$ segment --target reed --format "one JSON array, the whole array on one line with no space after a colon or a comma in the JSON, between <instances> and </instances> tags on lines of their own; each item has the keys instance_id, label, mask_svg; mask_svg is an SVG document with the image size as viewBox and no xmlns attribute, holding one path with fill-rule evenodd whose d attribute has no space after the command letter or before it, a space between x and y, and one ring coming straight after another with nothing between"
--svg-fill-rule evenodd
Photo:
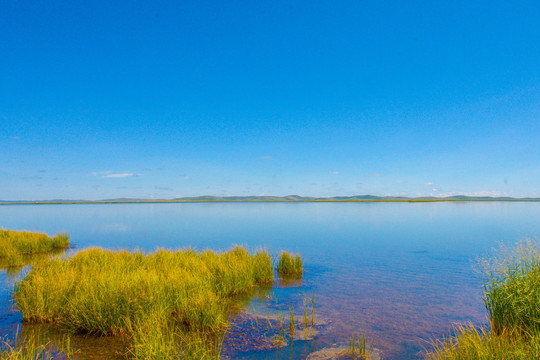
<instances>
[{"instance_id":1,"label":"reed","mask_svg":"<svg viewBox=\"0 0 540 360\"><path fill-rule=\"evenodd\" d=\"M348 357L357 360L368 360L368 353L366 347L366 341L364 335L355 335L353 334L350 339L348 348L346 353Z\"/></svg>"},{"instance_id":2,"label":"reed","mask_svg":"<svg viewBox=\"0 0 540 360\"><path fill-rule=\"evenodd\" d=\"M294 311L293 307L290 307L289 312L290 316L289 325L289 333L291 341L291 345L292 344L292 340L294 337L295 332L296 328L295 322Z\"/></svg>"},{"instance_id":3,"label":"reed","mask_svg":"<svg viewBox=\"0 0 540 360\"><path fill-rule=\"evenodd\" d=\"M69 236L65 233L61 233L51 237L46 234L42 233L23 231L16 231L0 229L0 259L4 267L21 266L25 264L25 256L37 254L47 253L57 249L66 249L69 245Z\"/></svg>"},{"instance_id":4,"label":"reed","mask_svg":"<svg viewBox=\"0 0 540 360\"><path fill-rule=\"evenodd\" d=\"M201 334L213 338L219 335L228 325L227 319L232 297L259 285L271 283L273 279L272 259L266 250L251 254L243 248L238 247L219 254L212 251L196 252L190 249L178 251L158 250L150 254L122 251L108 251L98 248L92 248L81 251L68 259L56 259L36 264L26 277L15 285L15 299L25 322L52 322L61 327L72 332L102 335L125 335L133 341L129 356L137 359L148 358L171 359L182 353L185 359L196 358L201 354L213 353L213 347L192 334ZM193 339L193 341L176 341L180 339ZM178 350L179 342L184 348Z\"/></svg>"},{"instance_id":5,"label":"reed","mask_svg":"<svg viewBox=\"0 0 540 360\"><path fill-rule=\"evenodd\" d=\"M282 276L287 277L301 278L303 270L302 260L299 254L295 255L291 255L290 253L283 251L280 255L278 264L277 268L278 274Z\"/></svg>"},{"instance_id":6,"label":"reed","mask_svg":"<svg viewBox=\"0 0 540 360\"><path fill-rule=\"evenodd\" d=\"M308 328L310 324L309 317L308 312L309 314L308 304L304 293L303 302L303 321L304 329L306 329Z\"/></svg>"}]
</instances>

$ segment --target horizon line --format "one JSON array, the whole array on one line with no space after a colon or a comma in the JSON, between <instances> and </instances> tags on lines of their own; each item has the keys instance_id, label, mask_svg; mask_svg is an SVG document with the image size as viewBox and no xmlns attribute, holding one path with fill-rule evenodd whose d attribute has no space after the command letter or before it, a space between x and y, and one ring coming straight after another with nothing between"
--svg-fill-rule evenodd
<instances>
[{"instance_id":1,"label":"horizon line","mask_svg":"<svg viewBox=\"0 0 540 360\"><path fill-rule=\"evenodd\" d=\"M338 196L319 197L311 196L289 195L284 196L264 195L255 195L237 196L233 195L221 196L207 195L178 197L170 199L162 198L158 199L138 198L118 198L95 200L79 200L62 199L40 200L0 200L0 205L17 205L60 204L105 204L138 203L188 203L219 202L223 203L228 202L435 202L484 201L540 201L540 198L530 197L517 198L506 196L484 196L454 195L442 197L428 196L406 197L408 196L386 196L368 195Z\"/></svg>"}]
</instances>

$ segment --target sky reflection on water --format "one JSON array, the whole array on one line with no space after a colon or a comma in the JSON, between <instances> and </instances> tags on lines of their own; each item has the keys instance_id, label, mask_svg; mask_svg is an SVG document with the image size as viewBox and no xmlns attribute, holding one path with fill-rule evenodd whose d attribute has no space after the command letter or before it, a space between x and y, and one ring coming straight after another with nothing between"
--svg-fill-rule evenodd
<instances>
[{"instance_id":1,"label":"sky reflection on water","mask_svg":"<svg viewBox=\"0 0 540 360\"><path fill-rule=\"evenodd\" d=\"M475 258L486 255L500 243L511 243L540 234L540 203L484 203L467 202L463 203L222 203L0 206L0 228L43 231L52 234L66 230L78 249L93 246L151 251L158 247L175 248L192 247L196 249L227 249L238 243L252 249L264 247L276 254L282 250L302 253L306 271L301 286L275 288L273 294L276 299L275 309L302 308L303 295L315 295L317 315L326 320L328 324L308 350L303 345L294 356L335 344L345 344L352 333L363 333L371 344L381 350L384 358L415 359L427 344L425 340L447 334L454 323L469 322L482 325L486 320L481 297L481 278L474 270ZM20 322L20 314L9 309L11 281L3 270L0 274L0 331L6 333ZM236 353L237 358L276 358L276 353Z\"/></svg>"}]
</instances>

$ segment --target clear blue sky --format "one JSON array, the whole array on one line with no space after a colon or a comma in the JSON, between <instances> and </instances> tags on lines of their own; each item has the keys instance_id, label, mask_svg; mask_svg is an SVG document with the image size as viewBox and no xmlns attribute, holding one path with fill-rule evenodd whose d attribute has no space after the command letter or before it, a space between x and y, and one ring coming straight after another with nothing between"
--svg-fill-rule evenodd
<instances>
[{"instance_id":1,"label":"clear blue sky","mask_svg":"<svg viewBox=\"0 0 540 360\"><path fill-rule=\"evenodd\" d=\"M293 194L323 196L364 194L387 195L485 195L540 196L540 1L222 1L4 1L0 3L0 199L99 199L121 197L167 198L197 195L282 195Z\"/></svg>"}]
</instances>

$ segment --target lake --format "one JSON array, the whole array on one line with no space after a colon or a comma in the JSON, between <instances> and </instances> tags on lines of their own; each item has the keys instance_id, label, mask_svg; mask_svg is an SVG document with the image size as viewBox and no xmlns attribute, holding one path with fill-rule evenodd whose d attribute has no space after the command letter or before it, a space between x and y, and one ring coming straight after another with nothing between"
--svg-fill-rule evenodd
<instances>
[{"instance_id":1,"label":"lake","mask_svg":"<svg viewBox=\"0 0 540 360\"><path fill-rule=\"evenodd\" d=\"M251 300L246 307L247 313L274 316L280 312L288 314L291 305L300 315L304 300L314 296L316 315L320 322L314 339L296 341L293 345L280 350L248 351L225 341L223 351L229 359L265 359L306 358L310 353L326 348L346 345L352 334L363 334L369 344L377 350L383 359L419 359L424 348L429 347L429 340L450 334L453 325L463 323L481 325L487 322L482 299L482 278L475 265L478 257L487 256L501 244L510 244L540 235L540 203L533 202L350 203L216 203L29 205L0 206L0 228L15 230L33 230L53 234L66 230L69 234L75 251L91 246L109 248L151 251L159 247L226 250L238 243L252 250L264 247L277 256L281 250L301 253L306 271L300 283L286 284L277 283L269 294ZM0 333L12 339L17 331L34 331L35 327L22 325L20 313L12 306L11 295L16 276L5 270L0 270ZM79 337L73 343L81 349L81 358L102 358L114 340Z\"/></svg>"}]
</instances>

